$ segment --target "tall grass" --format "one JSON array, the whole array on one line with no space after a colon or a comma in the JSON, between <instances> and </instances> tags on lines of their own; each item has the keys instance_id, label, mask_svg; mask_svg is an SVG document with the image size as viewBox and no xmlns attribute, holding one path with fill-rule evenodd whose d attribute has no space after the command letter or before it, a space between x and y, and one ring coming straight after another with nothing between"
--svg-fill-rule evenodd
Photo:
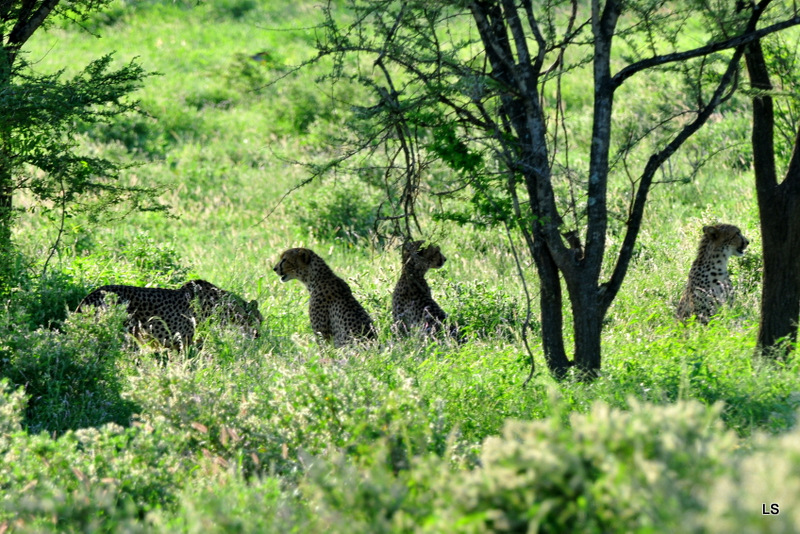
<instances>
[{"instance_id":1,"label":"tall grass","mask_svg":"<svg viewBox=\"0 0 800 534\"><path fill-rule=\"evenodd\" d=\"M795 483L798 451L795 420L800 384L796 360L763 360L752 355L758 318L760 243L747 147L746 107L725 110L694 147L729 146L688 182L672 174L654 191L631 269L604 327L603 375L594 383L555 382L546 374L534 323L530 339L539 371L526 389L521 387L530 367L520 336L526 300L505 231L435 223L422 212L425 235L436 240L449 261L428 277L436 299L462 327L469 340L396 339L390 332L390 294L401 269L398 249L369 235L377 194L340 177L283 195L308 176L298 162L329 152L348 111L333 105L359 96L353 87L326 87L317 71L302 70L273 85L268 83L313 54L314 25L321 19L315 3L223 0L211 2L115 2L87 26L99 39L64 22L37 36L27 52L39 71L76 68L113 48L119 62L133 58L162 75L140 92L142 113L122 124L86 131L85 142L98 150L131 153L142 162L123 179L164 184L173 217L137 213L115 221L71 220L45 277L38 278L58 228L33 213L21 214L15 237L22 254L19 293L0 310L0 412L0 484L6 496L0 505L0 528L23 532L96 530L257 532L514 531L536 525L544 531L728 531L724 525L747 525L751 531L800 530ZM173 287L195 276L258 301L265 319L261 337L253 341L213 324L207 326L204 345L185 354L166 354L123 337L120 310L98 319L71 314L83 294L106 282ZM271 270L282 250L296 245L312 247L346 280L380 328L379 340L368 348L318 347L307 318L307 292L299 282L281 283ZM672 315L704 225L715 220L738 224L752 242L746 256L731 261L738 299L707 327L677 324ZM782 514L761 518L760 503L780 502ZM590 103L577 99L572 113L586 112ZM786 476L774 479L767 466L781 466ZM534 289L532 265L522 265ZM611 231L610 249L621 245Z\"/></svg>"}]
</instances>

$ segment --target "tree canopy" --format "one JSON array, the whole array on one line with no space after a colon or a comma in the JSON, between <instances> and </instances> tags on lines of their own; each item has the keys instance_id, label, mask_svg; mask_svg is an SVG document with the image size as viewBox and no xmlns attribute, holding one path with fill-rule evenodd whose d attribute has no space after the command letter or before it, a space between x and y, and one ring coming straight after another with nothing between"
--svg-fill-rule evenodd
<instances>
[{"instance_id":1,"label":"tree canopy","mask_svg":"<svg viewBox=\"0 0 800 534\"><path fill-rule=\"evenodd\" d=\"M80 139L88 125L111 121L124 114L136 111L138 103L130 97L149 75L135 60L116 68L110 54L93 61L74 76L67 78L63 70L49 75L37 73L25 57L24 46L36 31L57 19L80 22L110 2L94 0L61 3L57 0L0 1L0 291L8 285L12 259L11 230L14 218L13 198L18 191L26 190L41 207L58 210L62 219L70 212L85 211L96 214L123 202L130 202L131 209L164 209L154 199L157 190L150 186L130 186L119 183L119 172L130 164L92 154L82 146Z\"/></svg>"}]
</instances>

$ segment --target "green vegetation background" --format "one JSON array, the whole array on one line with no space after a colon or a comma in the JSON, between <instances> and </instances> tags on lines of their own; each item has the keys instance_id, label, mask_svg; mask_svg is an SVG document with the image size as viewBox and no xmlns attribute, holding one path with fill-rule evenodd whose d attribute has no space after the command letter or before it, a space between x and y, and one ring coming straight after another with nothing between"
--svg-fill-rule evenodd
<instances>
[{"instance_id":1,"label":"green vegetation background","mask_svg":"<svg viewBox=\"0 0 800 534\"><path fill-rule=\"evenodd\" d=\"M279 199L308 176L298 162L332 154L347 120L347 103L358 101L358 89L317 81L324 71L308 69L269 84L314 53L315 26L321 19L317 2L226 0L116 2L82 29L63 22L36 36L26 54L39 72L77 68L113 49L120 63L136 57L146 69L159 72L139 94L143 113L120 124L85 131L86 145L109 154L133 153L140 164L124 176L133 183L161 184L173 216L123 213L113 221L68 220L60 249L39 278L59 228L58 214L31 208L19 218L15 239L20 248L19 291L0 314L0 374L8 380L0 392L0 531L351 532L693 531L800 531L800 439L795 421L800 392L797 364L753 358L760 281L760 243L748 150L748 100L735 99L689 151L728 146L688 184L669 174L653 194L635 261L605 327L602 377L592 384L555 383L542 371L522 390L530 366L519 336L526 303L505 231L425 221L426 237L436 240L449 260L444 269L428 274L436 299L467 331L469 342L396 340L389 334L391 290L399 273L399 251L369 234L379 194L342 176L310 185ZM266 321L257 341L207 324L205 345L187 355L164 355L123 338L121 309L96 318L67 313L93 288L110 282L175 287L196 276L258 302ZM282 250L295 246L313 247L348 283L382 329L380 345L367 349L319 350L308 325L305 290L300 283L281 284L271 270ZM704 225L716 221L737 224L752 241L747 254L730 262L739 293L737 303L706 328L677 324L672 315ZM582 87L566 87L573 113L591 113ZM781 515L762 517L762 503L779 503ZM531 344L540 359L535 324Z\"/></svg>"}]
</instances>

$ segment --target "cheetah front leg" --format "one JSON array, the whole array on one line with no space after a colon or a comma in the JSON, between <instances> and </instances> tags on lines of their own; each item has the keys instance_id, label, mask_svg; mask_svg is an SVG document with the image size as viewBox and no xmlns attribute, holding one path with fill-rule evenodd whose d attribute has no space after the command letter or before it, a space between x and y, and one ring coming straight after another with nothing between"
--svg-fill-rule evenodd
<instances>
[{"instance_id":1,"label":"cheetah front leg","mask_svg":"<svg viewBox=\"0 0 800 534\"><path fill-rule=\"evenodd\" d=\"M312 329L314 333L326 342L330 342L333 337L333 331L331 325L329 309L321 299L312 297L309 302L309 313Z\"/></svg>"}]
</instances>

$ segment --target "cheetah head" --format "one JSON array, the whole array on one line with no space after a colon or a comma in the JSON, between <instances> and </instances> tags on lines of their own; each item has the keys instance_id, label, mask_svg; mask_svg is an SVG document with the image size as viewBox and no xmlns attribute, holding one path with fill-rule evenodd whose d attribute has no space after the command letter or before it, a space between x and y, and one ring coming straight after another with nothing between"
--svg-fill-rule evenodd
<instances>
[{"instance_id":1,"label":"cheetah head","mask_svg":"<svg viewBox=\"0 0 800 534\"><path fill-rule=\"evenodd\" d=\"M231 322L241 327L253 338L258 338L260 335L260 328L263 322L263 317L258 308L258 302L254 299L248 302L235 295L231 294L228 299L225 312Z\"/></svg>"},{"instance_id":2,"label":"cheetah head","mask_svg":"<svg viewBox=\"0 0 800 534\"><path fill-rule=\"evenodd\" d=\"M446 261L446 257L441 252L439 246L433 245L426 247L422 247L423 241L408 242L403 245L402 258L404 264L413 261L419 264L426 269L435 268L433 269L441 268Z\"/></svg>"},{"instance_id":3,"label":"cheetah head","mask_svg":"<svg viewBox=\"0 0 800 534\"><path fill-rule=\"evenodd\" d=\"M187 297L196 303L200 317L206 317L214 313L221 313L222 318L227 322L240 326L251 338L258 338L261 325L263 321L263 317L258 308L258 303L255 299L248 302L235 294L220 288L204 280L191 280L181 288L188 292Z\"/></svg>"},{"instance_id":4,"label":"cheetah head","mask_svg":"<svg viewBox=\"0 0 800 534\"><path fill-rule=\"evenodd\" d=\"M304 248L292 248L283 252L278 263L273 269L280 277L282 282L286 282L293 279L299 279L303 270L311 263L312 257L312 251Z\"/></svg>"},{"instance_id":5,"label":"cheetah head","mask_svg":"<svg viewBox=\"0 0 800 534\"><path fill-rule=\"evenodd\" d=\"M714 243L719 247L728 251L731 255L742 256L750 241L743 235L738 227L728 224L717 224L715 225L705 226L703 230L706 239Z\"/></svg>"}]
</instances>

